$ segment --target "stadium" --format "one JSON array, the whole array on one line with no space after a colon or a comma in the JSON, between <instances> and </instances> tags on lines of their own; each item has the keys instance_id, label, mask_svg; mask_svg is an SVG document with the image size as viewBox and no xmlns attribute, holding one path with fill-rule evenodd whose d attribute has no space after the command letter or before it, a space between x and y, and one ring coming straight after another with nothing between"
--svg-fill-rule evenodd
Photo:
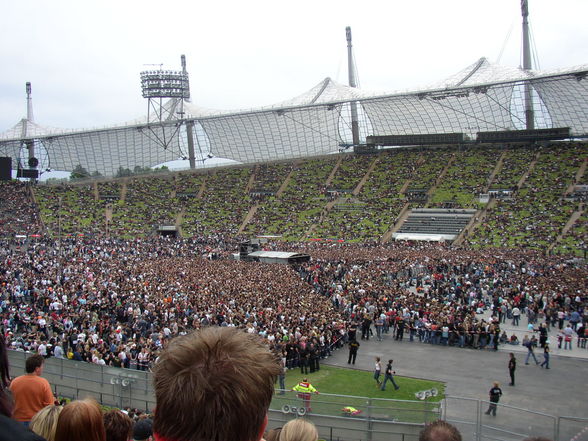
<instances>
[{"instance_id":1,"label":"stadium","mask_svg":"<svg viewBox=\"0 0 588 441\"><path fill-rule=\"evenodd\" d=\"M393 395L349 397L346 389L317 399L310 417L324 440L416 439L424 423L440 417L453 422L468 439L520 440L533 435L555 439L585 439L585 396L577 387L585 384L588 221L587 215L588 119L587 65L552 71L497 66L484 58L430 88L401 93L366 92L351 85L340 85L328 78L293 100L245 112L218 112L198 108L190 103L185 59L181 71L144 71L143 93L149 104L146 118L99 130L65 130L48 128L33 122L31 88L26 88L30 114L0 136L0 154L4 159L0 220L2 301L0 311L13 377L24 366L25 356L33 351L47 357L45 374L59 397L75 399L90 395L105 405L151 411L155 406L149 371L173 337L208 326L229 326L260 335L271 349L284 358L288 380L298 382L306 367L317 381L330 366L346 366L347 344L356 333L362 337L357 372L372 371L374 357L394 354L403 390L412 379L430 378L445 384L442 400L433 399L439 391L410 389L410 405ZM538 336L537 353L551 346L553 372L522 366L517 392L502 400L497 420L484 417L487 387L499 374L506 381L506 353L515 352L521 366L528 347L517 343ZM299 399L288 390L284 397L276 394L270 410L270 426L278 427L290 418ZM69 182L36 182L46 169L74 172ZM184 171L152 170L180 158L189 164ZM545 384L556 382L560 397L547 397ZM218 158L231 161L225 166L203 167ZM340 415L343 404L359 411L354 415ZM572 329L570 348L562 343L567 328ZM13 168L23 180L11 180Z\"/></svg>"}]
</instances>

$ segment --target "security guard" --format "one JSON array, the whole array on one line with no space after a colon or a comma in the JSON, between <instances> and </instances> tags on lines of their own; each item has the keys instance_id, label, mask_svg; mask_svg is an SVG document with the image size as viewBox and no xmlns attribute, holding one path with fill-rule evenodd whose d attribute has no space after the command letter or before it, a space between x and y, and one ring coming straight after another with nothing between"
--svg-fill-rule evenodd
<instances>
[{"instance_id":1,"label":"security guard","mask_svg":"<svg viewBox=\"0 0 588 441\"><path fill-rule=\"evenodd\" d=\"M297 396L302 399L304 407L307 413L311 412L310 402L312 393L319 394L319 393L312 385L307 378L304 378L303 381L294 386L292 390L298 392Z\"/></svg>"}]
</instances>

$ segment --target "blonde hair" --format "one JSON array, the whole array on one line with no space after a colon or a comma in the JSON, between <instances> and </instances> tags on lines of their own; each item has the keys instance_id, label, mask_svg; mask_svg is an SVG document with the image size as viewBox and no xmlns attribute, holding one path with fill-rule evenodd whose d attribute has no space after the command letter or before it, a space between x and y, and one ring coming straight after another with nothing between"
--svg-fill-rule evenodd
<instances>
[{"instance_id":1,"label":"blonde hair","mask_svg":"<svg viewBox=\"0 0 588 441\"><path fill-rule=\"evenodd\" d=\"M318 441L318 431L313 423L304 419L298 418L288 421L283 427L279 436L279 441Z\"/></svg>"},{"instance_id":2,"label":"blonde hair","mask_svg":"<svg viewBox=\"0 0 588 441\"><path fill-rule=\"evenodd\" d=\"M48 441L55 441L55 434L59 415L63 408L62 406L52 404L45 407L38 411L31 419L29 427L35 433L43 437Z\"/></svg>"}]
</instances>

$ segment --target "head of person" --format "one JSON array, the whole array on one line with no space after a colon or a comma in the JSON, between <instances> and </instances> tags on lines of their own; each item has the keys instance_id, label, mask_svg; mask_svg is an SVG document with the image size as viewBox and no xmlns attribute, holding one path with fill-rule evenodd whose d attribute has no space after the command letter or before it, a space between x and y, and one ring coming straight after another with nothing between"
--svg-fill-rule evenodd
<instances>
[{"instance_id":1,"label":"head of person","mask_svg":"<svg viewBox=\"0 0 588 441\"><path fill-rule=\"evenodd\" d=\"M279 436L279 441L317 441L318 437L318 432L314 424L311 422L301 418L297 418L289 421L283 426Z\"/></svg>"},{"instance_id":2,"label":"head of person","mask_svg":"<svg viewBox=\"0 0 588 441\"><path fill-rule=\"evenodd\" d=\"M147 418L143 418L138 420L134 425L133 430L133 438L132 436L133 441L152 441L153 430L152 426L153 424L152 420Z\"/></svg>"},{"instance_id":3,"label":"head of person","mask_svg":"<svg viewBox=\"0 0 588 441\"><path fill-rule=\"evenodd\" d=\"M166 441L213 441L227 439L234 441L259 441L267 424L267 413L274 391L274 384L281 369L278 358L265 346L259 336L228 327L208 327L183 336L176 337L162 353L155 365L153 375L156 403L153 425L153 431L157 438Z\"/></svg>"},{"instance_id":4,"label":"head of person","mask_svg":"<svg viewBox=\"0 0 588 441\"><path fill-rule=\"evenodd\" d=\"M11 396L8 392L8 387L10 383L9 366L6 347L4 337L2 333L0 333L0 414L10 417L12 416L13 407L13 403Z\"/></svg>"},{"instance_id":5,"label":"head of person","mask_svg":"<svg viewBox=\"0 0 588 441\"><path fill-rule=\"evenodd\" d=\"M442 420L438 420L429 424L420 432L419 437L419 441L462 441L462 437L460 432L456 427Z\"/></svg>"},{"instance_id":6,"label":"head of person","mask_svg":"<svg viewBox=\"0 0 588 441\"><path fill-rule=\"evenodd\" d=\"M268 430L263 438L266 441L279 441L279 438L282 428L280 427Z\"/></svg>"},{"instance_id":7,"label":"head of person","mask_svg":"<svg viewBox=\"0 0 588 441\"><path fill-rule=\"evenodd\" d=\"M133 422L129 416L117 409L114 409L104 413L103 417L106 436L107 441L129 441L132 435L133 429Z\"/></svg>"},{"instance_id":8,"label":"head of person","mask_svg":"<svg viewBox=\"0 0 588 441\"><path fill-rule=\"evenodd\" d=\"M493 381L493 386L495 387L499 387L499 382L495 381L494 383Z\"/></svg>"},{"instance_id":9,"label":"head of person","mask_svg":"<svg viewBox=\"0 0 588 441\"><path fill-rule=\"evenodd\" d=\"M35 374L41 375L45 360L42 355L36 354L27 358L25 364L25 373L30 374L36 373Z\"/></svg>"},{"instance_id":10,"label":"head of person","mask_svg":"<svg viewBox=\"0 0 588 441\"><path fill-rule=\"evenodd\" d=\"M49 405L38 411L31 419L29 427L35 433L43 437L48 441L54 441L58 419L63 407L59 405Z\"/></svg>"},{"instance_id":11,"label":"head of person","mask_svg":"<svg viewBox=\"0 0 588 441\"><path fill-rule=\"evenodd\" d=\"M72 401L64 407L59 416L55 436L55 441L106 441L106 437L105 430L101 408L96 401L89 399Z\"/></svg>"},{"instance_id":12,"label":"head of person","mask_svg":"<svg viewBox=\"0 0 588 441\"><path fill-rule=\"evenodd\" d=\"M4 389L8 387L10 383L9 367L7 351L4 336L1 332L0 335L0 389Z\"/></svg>"}]
</instances>

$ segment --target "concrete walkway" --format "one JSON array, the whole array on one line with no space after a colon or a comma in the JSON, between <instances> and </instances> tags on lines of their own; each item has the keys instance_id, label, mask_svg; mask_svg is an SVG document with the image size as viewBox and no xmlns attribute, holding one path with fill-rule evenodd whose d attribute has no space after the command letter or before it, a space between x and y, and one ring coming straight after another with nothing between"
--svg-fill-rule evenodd
<instances>
[{"instance_id":1,"label":"concrete walkway","mask_svg":"<svg viewBox=\"0 0 588 441\"><path fill-rule=\"evenodd\" d=\"M553 329L550 336L552 352L549 370L543 369L533 363L527 366L524 363L527 350L524 346L500 345L498 351L490 350L478 350L454 347L448 347L408 341L406 336L402 342L394 340L391 334L385 334L383 341L379 342L374 337L367 341L361 339L355 369L373 371L374 357L380 356L383 362L393 358L397 375L443 381L446 385L446 395L451 396L486 400L493 381L499 381L504 393L500 403L557 416L569 416L586 417L588 410L586 395L588 388L588 350L574 347L571 351L558 350L555 335ZM347 368L348 348L341 348L323 363ZM514 387L508 386L510 380L507 366L510 352L514 352L517 359L516 383ZM526 331L526 317L522 316L524 325L515 327L506 322L505 327L508 334L515 332L521 341ZM388 398L394 398L393 388L388 388L383 394ZM543 361L542 350L536 350L537 359ZM461 415L467 419L473 415ZM401 387L402 377L398 381Z\"/></svg>"}]
</instances>

